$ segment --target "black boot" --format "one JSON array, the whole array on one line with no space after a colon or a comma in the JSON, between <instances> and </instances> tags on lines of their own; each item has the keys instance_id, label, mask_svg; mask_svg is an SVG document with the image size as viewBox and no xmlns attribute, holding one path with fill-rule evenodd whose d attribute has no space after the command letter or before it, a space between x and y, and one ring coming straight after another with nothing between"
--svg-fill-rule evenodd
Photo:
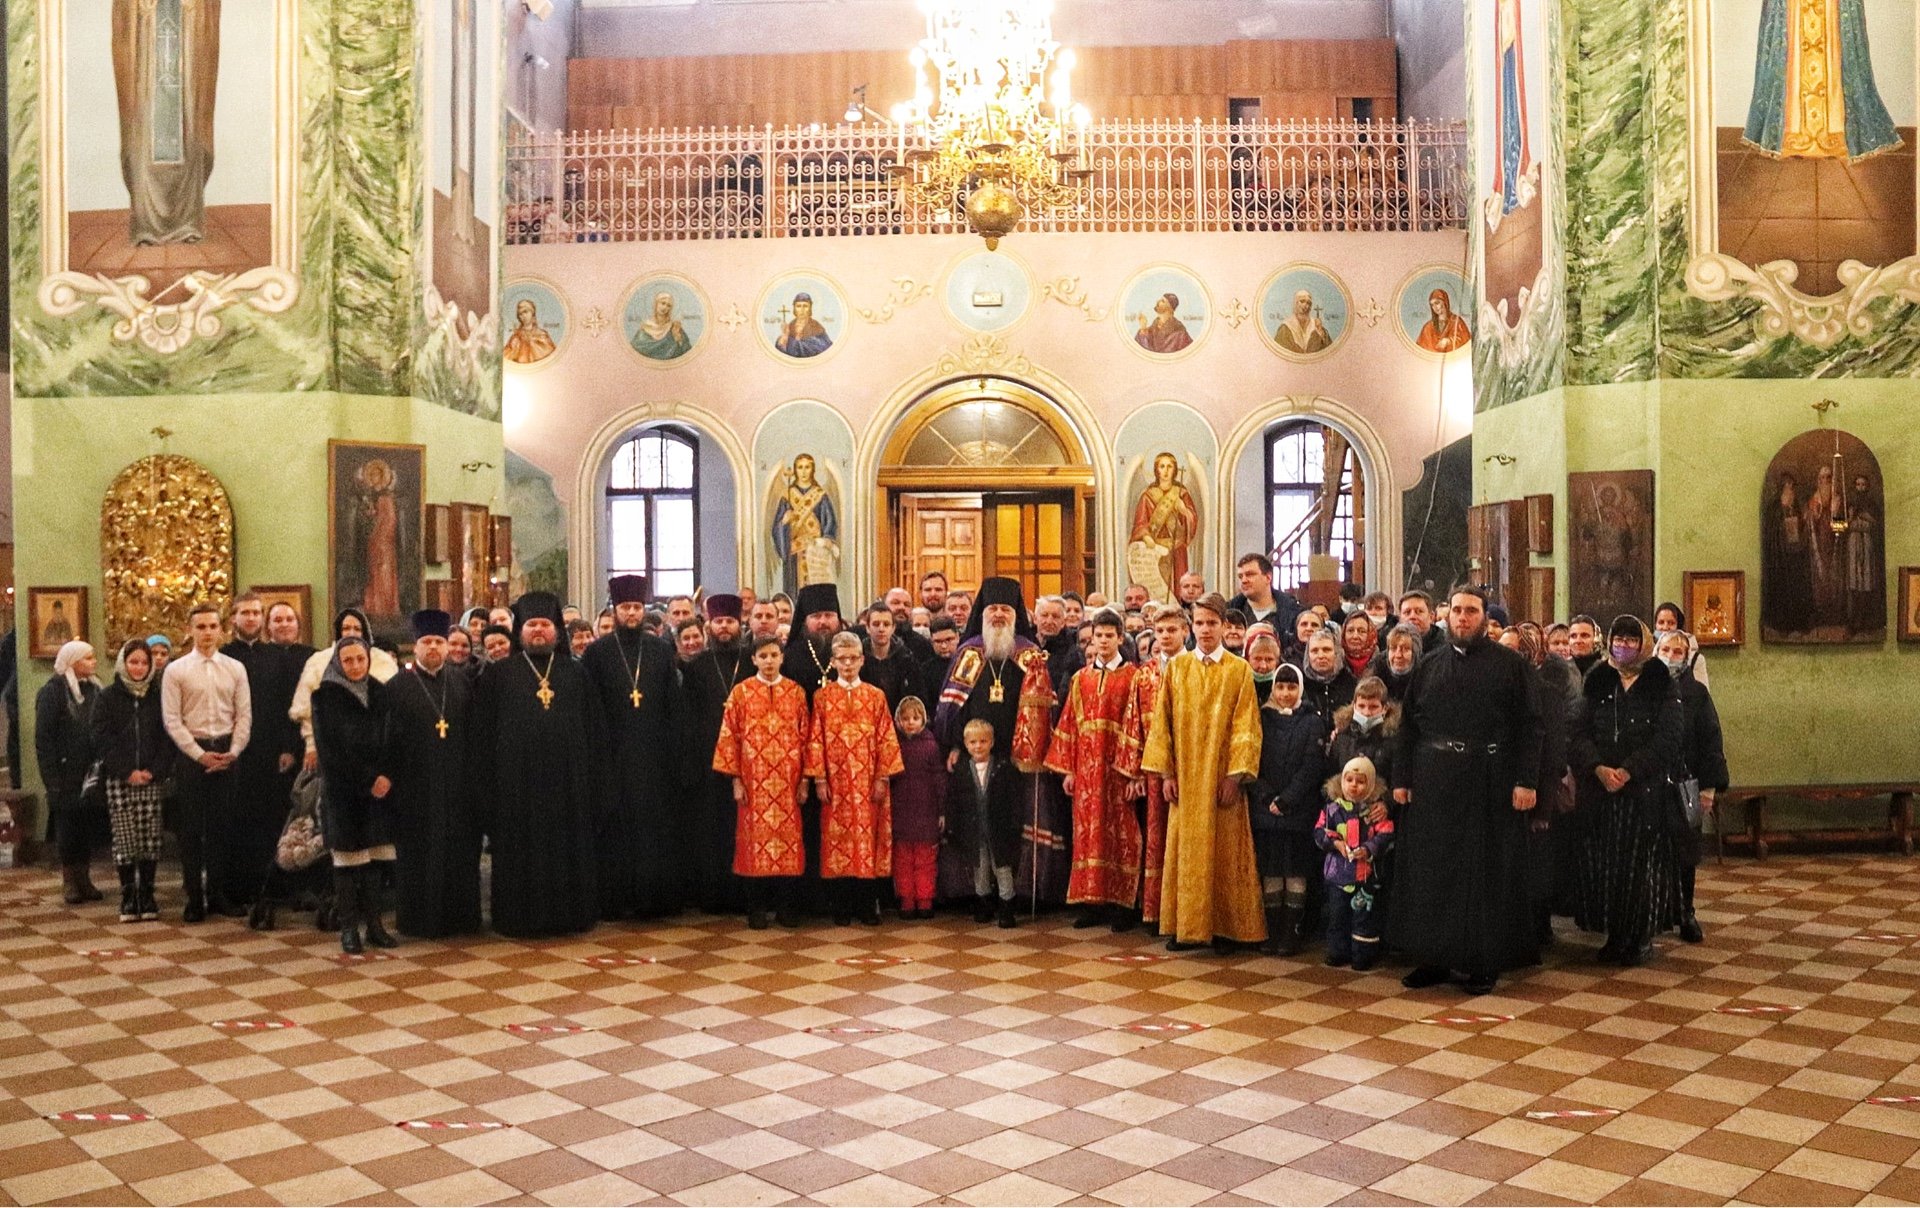
<instances>
[{"instance_id":1,"label":"black boot","mask_svg":"<svg viewBox=\"0 0 1920 1208\"><path fill-rule=\"evenodd\" d=\"M384 928L381 916L384 891L382 869L391 861L377 861L360 869L361 902L361 915L364 925L366 942L378 948L391 949L398 946L398 940Z\"/></svg>"},{"instance_id":2,"label":"black boot","mask_svg":"<svg viewBox=\"0 0 1920 1208\"><path fill-rule=\"evenodd\" d=\"M62 866L63 902L67 905L78 905L86 900L79 886L79 866L74 864L66 864Z\"/></svg>"},{"instance_id":3,"label":"black boot","mask_svg":"<svg viewBox=\"0 0 1920 1208\"><path fill-rule=\"evenodd\" d=\"M204 864L183 858L183 880L185 891L185 904L183 912L183 922L190 924L198 923L205 920L207 912L204 884Z\"/></svg>"},{"instance_id":4,"label":"black boot","mask_svg":"<svg viewBox=\"0 0 1920 1208\"><path fill-rule=\"evenodd\" d=\"M1291 923L1288 909L1284 905L1265 908L1264 912L1268 935L1267 939L1260 944L1258 950L1265 955L1280 955L1287 935L1291 932Z\"/></svg>"},{"instance_id":5,"label":"black boot","mask_svg":"<svg viewBox=\"0 0 1920 1208\"><path fill-rule=\"evenodd\" d=\"M143 860L136 863L137 908L140 921L156 921L160 918L155 894L156 862L152 860Z\"/></svg>"},{"instance_id":6,"label":"black boot","mask_svg":"<svg viewBox=\"0 0 1920 1208\"><path fill-rule=\"evenodd\" d=\"M973 918L976 923L985 924L994 921L997 909L995 899L989 896L981 896L977 899Z\"/></svg>"},{"instance_id":7,"label":"black boot","mask_svg":"<svg viewBox=\"0 0 1920 1208\"><path fill-rule=\"evenodd\" d=\"M358 926L358 868L337 865L334 869L334 916L339 929L342 953L357 956L365 952Z\"/></svg>"},{"instance_id":8,"label":"black boot","mask_svg":"<svg viewBox=\"0 0 1920 1208\"><path fill-rule=\"evenodd\" d=\"M77 882L82 902L91 902L103 900L103 893L92 883L90 863L84 859L77 865Z\"/></svg>"},{"instance_id":9,"label":"black boot","mask_svg":"<svg viewBox=\"0 0 1920 1208\"><path fill-rule=\"evenodd\" d=\"M1284 917L1277 954L1288 958L1297 955L1305 945L1306 908L1302 905L1287 903L1282 906Z\"/></svg>"},{"instance_id":10,"label":"black boot","mask_svg":"<svg viewBox=\"0 0 1920 1208\"><path fill-rule=\"evenodd\" d=\"M1108 909L1103 905L1094 905L1083 909L1073 924L1073 929L1088 929L1100 926L1108 921Z\"/></svg>"},{"instance_id":11,"label":"black boot","mask_svg":"<svg viewBox=\"0 0 1920 1208\"><path fill-rule=\"evenodd\" d=\"M133 864L119 864L116 868L121 889L121 895L118 921L123 923L136 922L139 918L138 893L135 882L135 870Z\"/></svg>"},{"instance_id":12,"label":"black boot","mask_svg":"<svg viewBox=\"0 0 1920 1208\"><path fill-rule=\"evenodd\" d=\"M1012 899L1001 899L998 904L997 911L997 926L1002 929L1013 929L1017 924L1014 903Z\"/></svg>"}]
</instances>

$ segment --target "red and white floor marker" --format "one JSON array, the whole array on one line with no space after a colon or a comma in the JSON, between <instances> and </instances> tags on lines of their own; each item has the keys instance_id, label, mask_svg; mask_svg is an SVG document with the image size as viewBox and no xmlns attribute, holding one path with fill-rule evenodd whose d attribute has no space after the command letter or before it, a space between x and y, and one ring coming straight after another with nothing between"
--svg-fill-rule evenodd
<instances>
[{"instance_id":1,"label":"red and white floor marker","mask_svg":"<svg viewBox=\"0 0 1920 1208\"><path fill-rule=\"evenodd\" d=\"M1714 1009L1716 1013L1739 1015L1787 1014L1798 1011L1800 1007L1776 1005L1730 1005Z\"/></svg>"},{"instance_id":2,"label":"red and white floor marker","mask_svg":"<svg viewBox=\"0 0 1920 1208\"><path fill-rule=\"evenodd\" d=\"M872 955L868 956L854 956L839 958L836 963L843 966L860 968L885 967L911 963L911 958L895 956Z\"/></svg>"},{"instance_id":3,"label":"red and white floor marker","mask_svg":"<svg viewBox=\"0 0 1920 1208\"><path fill-rule=\"evenodd\" d=\"M576 958L577 963L598 967L625 967L656 964L658 959L651 957L632 957L597 956Z\"/></svg>"},{"instance_id":4,"label":"red and white floor marker","mask_svg":"<svg viewBox=\"0 0 1920 1208\"><path fill-rule=\"evenodd\" d=\"M1874 942L1908 942L1920 939L1920 935L1900 933L1862 933L1847 938L1854 940Z\"/></svg>"},{"instance_id":5,"label":"red and white floor marker","mask_svg":"<svg viewBox=\"0 0 1920 1208\"><path fill-rule=\"evenodd\" d=\"M527 1035L572 1034L589 1032L595 1030L589 1026L564 1024L516 1024L503 1025L503 1030L513 1033Z\"/></svg>"},{"instance_id":6,"label":"red and white floor marker","mask_svg":"<svg viewBox=\"0 0 1920 1208\"><path fill-rule=\"evenodd\" d=\"M420 1130L490 1130L510 1127L505 1123L493 1121L474 1121L470 1122L456 1121L427 1120L423 1121L400 1121L396 1126L402 1128Z\"/></svg>"},{"instance_id":7,"label":"red and white floor marker","mask_svg":"<svg viewBox=\"0 0 1920 1208\"><path fill-rule=\"evenodd\" d=\"M1512 1022L1515 1017L1511 1015L1474 1015L1472 1016L1447 1016L1422 1018L1418 1022L1425 1024L1466 1024Z\"/></svg>"},{"instance_id":8,"label":"red and white floor marker","mask_svg":"<svg viewBox=\"0 0 1920 1208\"><path fill-rule=\"evenodd\" d=\"M811 1027L804 1029L805 1033L820 1035L876 1035L897 1033L899 1029L877 1025L861 1024L849 1024Z\"/></svg>"},{"instance_id":9,"label":"red and white floor marker","mask_svg":"<svg viewBox=\"0 0 1920 1208\"><path fill-rule=\"evenodd\" d=\"M1555 1111L1528 1111L1525 1118L1537 1120L1558 1119L1579 1119L1613 1117L1623 1113L1617 1109L1572 1109Z\"/></svg>"},{"instance_id":10,"label":"red and white floor marker","mask_svg":"<svg viewBox=\"0 0 1920 1208\"><path fill-rule=\"evenodd\" d=\"M145 954L135 950L82 950L77 955L98 960L108 960L138 958Z\"/></svg>"},{"instance_id":11,"label":"red and white floor marker","mask_svg":"<svg viewBox=\"0 0 1920 1208\"><path fill-rule=\"evenodd\" d=\"M1880 1096L1868 1098L1865 1102L1869 1104L1880 1105L1895 1105L1920 1103L1920 1095L1893 1095L1891 1096Z\"/></svg>"},{"instance_id":12,"label":"red and white floor marker","mask_svg":"<svg viewBox=\"0 0 1920 1208\"><path fill-rule=\"evenodd\" d=\"M1148 952L1128 952L1103 955L1099 959L1107 963L1124 964L1140 964L1155 963L1172 959L1168 954Z\"/></svg>"},{"instance_id":13,"label":"red and white floor marker","mask_svg":"<svg viewBox=\"0 0 1920 1208\"><path fill-rule=\"evenodd\" d=\"M44 1115L44 1119L55 1121L74 1122L106 1122L110 1123L133 1122L147 1122L156 1118L149 1114L134 1112L130 1113L108 1112L60 1112Z\"/></svg>"},{"instance_id":14,"label":"red and white floor marker","mask_svg":"<svg viewBox=\"0 0 1920 1208\"><path fill-rule=\"evenodd\" d=\"M342 953L333 954L332 959L341 963L361 963L377 961L390 961L398 958L384 953L365 953L355 954L342 952Z\"/></svg>"},{"instance_id":15,"label":"red and white floor marker","mask_svg":"<svg viewBox=\"0 0 1920 1208\"><path fill-rule=\"evenodd\" d=\"M238 1031L261 1030L276 1030L294 1028L299 1025L291 1021L283 1019L266 1019L262 1020L231 1020L215 1021L210 1025L217 1029Z\"/></svg>"},{"instance_id":16,"label":"red and white floor marker","mask_svg":"<svg viewBox=\"0 0 1920 1208\"><path fill-rule=\"evenodd\" d=\"M1168 1022L1140 1022L1118 1026L1116 1030L1148 1035L1177 1034L1186 1034L1204 1030L1206 1025L1183 1021L1172 1021Z\"/></svg>"}]
</instances>

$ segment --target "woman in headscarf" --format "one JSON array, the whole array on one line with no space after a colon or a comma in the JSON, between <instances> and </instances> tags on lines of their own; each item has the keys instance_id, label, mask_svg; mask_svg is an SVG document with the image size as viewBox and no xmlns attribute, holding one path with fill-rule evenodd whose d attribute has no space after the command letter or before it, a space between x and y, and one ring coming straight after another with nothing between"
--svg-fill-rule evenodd
<instances>
[{"instance_id":1,"label":"woman in headscarf","mask_svg":"<svg viewBox=\"0 0 1920 1208\"><path fill-rule=\"evenodd\" d=\"M1652 957L1654 936L1682 921L1682 887L1675 847L1675 822L1680 812L1671 778L1680 761L1684 722L1681 702L1668 668L1653 657L1653 635L1639 618L1623 614L1610 625L1605 659L1587 674L1570 750L1583 829L1576 922L1586 930L1606 933L1600 960L1632 967Z\"/></svg>"},{"instance_id":2,"label":"woman in headscarf","mask_svg":"<svg viewBox=\"0 0 1920 1208\"><path fill-rule=\"evenodd\" d=\"M388 681L400 672L397 661L391 653L372 645L372 632L366 614L359 609L350 607L337 614L333 623L333 643L310 656L303 667L289 710L289 717L299 724L305 744L305 767L310 770L318 765L312 720L311 697L321 683L339 642L347 637L357 638L368 645L371 653L371 677L382 684Z\"/></svg>"},{"instance_id":3,"label":"woman in headscarf","mask_svg":"<svg viewBox=\"0 0 1920 1208\"><path fill-rule=\"evenodd\" d=\"M1373 621L1365 612L1357 611L1348 615L1341 624L1341 646L1346 666L1356 682L1369 675L1372 662L1377 653L1378 637Z\"/></svg>"},{"instance_id":4,"label":"woman in headscarf","mask_svg":"<svg viewBox=\"0 0 1920 1208\"><path fill-rule=\"evenodd\" d=\"M1687 634L1692 653L1690 664L1691 675L1702 688L1710 687L1710 680L1704 656L1699 653L1698 642L1691 637L1687 625L1687 616L1677 603L1663 602L1656 607L1653 628L1656 641L1662 640L1669 634L1677 632Z\"/></svg>"},{"instance_id":5,"label":"woman in headscarf","mask_svg":"<svg viewBox=\"0 0 1920 1208\"><path fill-rule=\"evenodd\" d=\"M1410 683L1416 666L1423 653L1423 638L1418 629L1401 622L1388 629L1383 642L1383 649L1377 654L1371 667L1371 674L1381 679L1387 690L1389 699L1395 702L1402 700Z\"/></svg>"},{"instance_id":6,"label":"woman in headscarf","mask_svg":"<svg viewBox=\"0 0 1920 1208\"><path fill-rule=\"evenodd\" d=\"M1323 625L1307 640L1304 656L1300 664L1304 680L1302 707L1318 714L1330 730L1336 711L1351 704L1357 680L1341 659L1338 639L1333 628Z\"/></svg>"},{"instance_id":7,"label":"woman in headscarf","mask_svg":"<svg viewBox=\"0 0 1920 1208\"><path fill-rule=\"evenodd\" d=\"M470 643L477 646L482 632L489 623L488 609L475 606L468 609L460 618L458 625L468 636Z\"/></svg>"},{"instance_id":8,"label":"woman in headscarf","mask_svg":"<svg viewBox=\"0 0 1920 1208\"><path fill-rule=\"evenodd\" d=\"M358 954L364 950L359 928L364 920L366 942L390 949L398 942L385 930L380 917L381 876L376 861L389 868L396 855L389 795L393 786L387 772L391 763L386 686L371 675L371 648L363 638L349 636L336 640L321 683L312 696L313 726L322 776L322 826L331 852L335 883L335 908L343 953Z\"/></svg>"},{"instance_id":9,"label":"woman in headscarf","mask_svg":"<svg viewBox=\"0 0 1920 1208\"><path fill-rule=\"evenodd\" d=\"M165 732L148 646L137 638L123 645L116 660L114 681L99 696L93 715L93 735L100 762L111 828L113 858L121 885L120 922L155 920L159 917L154 889L156 868L162 844L162 809L168 776L178 752Z\"/></svg>"},{"instance_id":10,"label":"woman in headscarf","mask_svg":"<svg viewBox=\"0 0 1920 1208\"><path fill-rule=\"evenodd\" d=\"M71 906L103 897L91 881L89 868L90 852L107 828L104 808L96 797L82 791L95 754L91 720L100 687L95 677L96 657L93 646L75 639L62 645L56 655L53 675L36 696L35 746L38 764L47 793L49 816L63 871L64 901Z\"/></svg>"},{"instance_id":11,"label":"woman in headscarf","mask_svg":"<svg viewBox=\"0 0 1920 1208\"><path fill-rule=\"evenodd\" d=\"M1711 812L1718 792L1728 788L1729 778L1720 721L1707 685L1696 676L1699 658L1697 640L1690 634L1676 629L1657 638L1656 656L1676 678L1683 714L1682 766L1678 777L1696 779L1700 793L1702 821ZM1687 943L1699 943L1705 938L1694 909L1695 872L1703 854L1700 832L1690 828L1688 838L1679 844L1683 905L1679 936Z\"/></svg>"}]
</instances>

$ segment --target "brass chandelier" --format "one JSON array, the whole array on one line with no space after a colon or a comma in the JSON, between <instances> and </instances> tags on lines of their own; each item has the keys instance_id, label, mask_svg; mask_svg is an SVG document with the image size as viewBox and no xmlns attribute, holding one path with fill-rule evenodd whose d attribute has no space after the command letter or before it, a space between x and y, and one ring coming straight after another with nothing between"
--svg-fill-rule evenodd
<instances>
[{"instance_id":1,"label":"brass chandelier","mask_svg":"<svg viewBox=\"0 0 1920 1208\"><path fill-rule=\"evenodd\" d=\"M1090 118L1086 107L1072 102L1070 78L1075 55L1059 47L1051 35L1052 0L919 0L929 25L927 35L908 56L916 78L914 99L895 105L890 115L899 132L899 162L890 169L914 201L938 213L963 199L968 227L992 249L1033 209L1057 209L1080 202L1092 171L1085 166L1085 133Z\"/></svg>"}]
</instances>

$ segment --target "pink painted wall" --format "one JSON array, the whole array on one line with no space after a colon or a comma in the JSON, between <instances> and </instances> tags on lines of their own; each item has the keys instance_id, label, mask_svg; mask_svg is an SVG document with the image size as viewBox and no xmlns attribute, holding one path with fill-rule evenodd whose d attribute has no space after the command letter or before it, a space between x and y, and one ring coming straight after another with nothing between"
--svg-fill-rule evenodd
<instances>
[{"instance_id":1,"label":"pink painted wall","mask_svg":"<svg viewBox=\"0 0 1920 1208\"><path fill-rule=\"evenodd\" d=\"M1401 288L1421 266L1463 265L1464 232L1406 233L1014 234L1001 247L1026 266L1034 295L1024 318L1002 336L1008 356L1021 356L1080 403L1110 448L1123 420L1147 404L1171 400L1197 409L1215 432L1213 498L1224 503L1253 486L1235 481L1241 445L1229 442L1238 428L1292 411L1329 413L1385 458L1372 490L1372 507L1393 510L1375 540L1396 534L1374 579L1385 587L1397 583L1400 492L1419 481L1422 457L1469 431L1472 386L1464 355L1441 359L1414 350L1397 320ZM757 425L775 408L797 399L821 400L845 417L858 451L877 446L909 399L903 393L974 335L946 311L944 283L953 264L983 249L978 238L958 236L796 238L516 247L507 250L506 278L542 278L564 296L571 321L559 351L536 371L507 373L506 420L508 446L551 473L574 519L575 583L589 583L594 550L583 547L582 502L597 510L582 464L605 444L613 420L683 403L716 417L750 461ZM1257 316L1229 326L1237 305L1253 313L1263 285L1282 264L1318 263L1344 283L1353 311L1347 332L1328 356L1306 364L1286 360L1263 338ZM1210 299L1211 329L1185 358L1160 364L1137 352L1112 314L1129 279L1150 264L1183 266L1202 282ZM835 350L817 361L792 360L769 351L758 331L759 300L773 278L800 269L827 277L841 289L848 304ZM626 344L619 319L628 294L641 280L664 271L692 279L705 294L705 333L694 353L659 369ZM1043 287L1063 277L1076 277L1091 309L1109 313L1097 323L1082 309L1043 296ZM1223 531L1204 568L1211 582L1226 576L1237 534ZM861 511L848 519L849 545L872 544L873 518ZM856 310L881 311L892 297L895 311L886 321L863 321ZM765 527L756 506L740 523L748 535ZM587 322L596 307L610 322L596 337ZM748 320L731 329L717 321L737 307ZM1243 533L1257 523L1250 514L1233 526ZM1131 505L1118 498L1105 511L1118 514ZM1365 316L1376 301L1382 314L1371 325ZM850 495L865 492L869 483L850 482Z\"/></svg>"}]
</instances>

